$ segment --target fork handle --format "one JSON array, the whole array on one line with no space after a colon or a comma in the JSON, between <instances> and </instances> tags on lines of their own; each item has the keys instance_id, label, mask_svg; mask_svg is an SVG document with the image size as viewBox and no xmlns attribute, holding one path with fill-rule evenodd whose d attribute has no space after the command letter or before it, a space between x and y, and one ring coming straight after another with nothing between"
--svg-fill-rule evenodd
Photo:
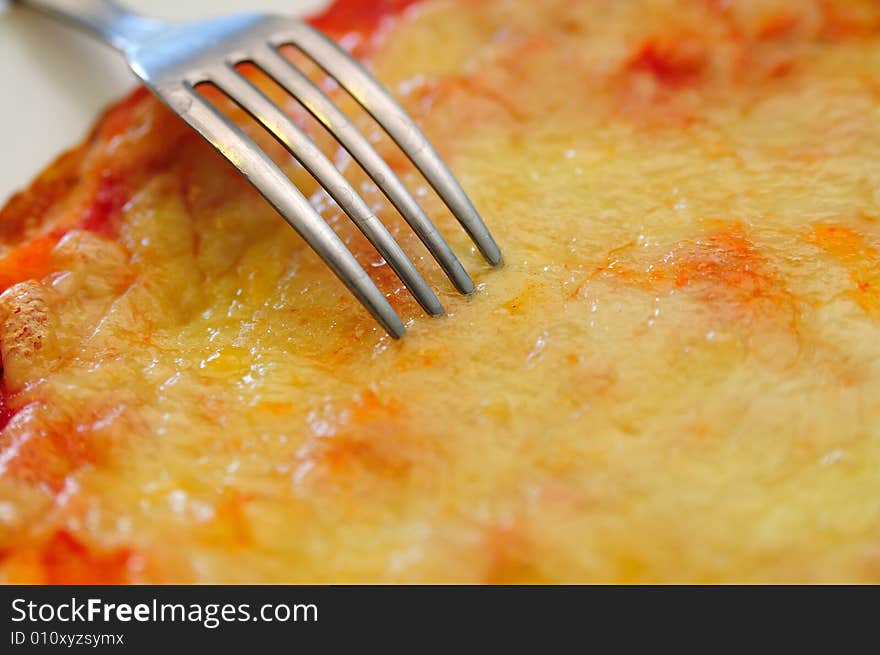
<instances>
[{"instance_id":1,"label":"fork handle","mask_svg":"<svg viewBox=\"0 0 880 655\"><path fill-rule=\"evenodd\" d=\"M131 12L111 0L18 0L19 3L30 7L54 18L62 20L89 33L115 48L124 52L129 50L145 38L163 27L161 22Z\"/></svg>"}]
</instances>

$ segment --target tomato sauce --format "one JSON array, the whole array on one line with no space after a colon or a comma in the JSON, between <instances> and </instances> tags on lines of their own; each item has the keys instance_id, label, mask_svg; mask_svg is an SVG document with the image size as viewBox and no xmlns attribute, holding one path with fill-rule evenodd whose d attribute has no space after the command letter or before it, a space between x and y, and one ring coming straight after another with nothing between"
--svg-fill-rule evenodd
<instances>
[{"instance_id":1,"label":"tomato sauce","mask_svg":"<svg viewBox=\"0 0 880 655\"><path fill-rule=\"evenodd\" d=\"M327 10L309 20L317 29L337 35L353 32L364 34L376 30L383 22L400 14L411 5L416 4L419 0L378 0L370 2L364 2L360 0L336 0Z\"/></svg>"}]
</instances>

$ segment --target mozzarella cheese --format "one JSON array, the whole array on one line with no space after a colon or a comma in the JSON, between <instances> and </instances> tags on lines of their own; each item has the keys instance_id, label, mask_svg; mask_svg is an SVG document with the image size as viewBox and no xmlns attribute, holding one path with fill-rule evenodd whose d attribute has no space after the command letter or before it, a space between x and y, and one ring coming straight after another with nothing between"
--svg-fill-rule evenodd
<instances>
[{"instance_id":1,"label":"mozzarella cheese","mask_svg":"<svg viewBox=\"0 0 880 655\"><path fill-rule=\"evenodd\" d=\"M419 265L449 313L439 320L425 316L388 267L308 175L242 114L224 105L289 173L362 262L409 326L401 342L388 338L296 234L215 154L142 90L108 111L85 144L60 160L0 214L0 335L4 389L0 438L0 578L5 582L880 582L880 46L880 10L875 2L666 0L392 2L358 20L355 2L343 3L318 23L363 56L424 128L472 197L505 252L503 268L488 268L453 218L374 123L328 85L433 217L479 285L473 297L460 297L376 188L291 99L250 71L329 152Z\"/></svg>"}]
</instances>

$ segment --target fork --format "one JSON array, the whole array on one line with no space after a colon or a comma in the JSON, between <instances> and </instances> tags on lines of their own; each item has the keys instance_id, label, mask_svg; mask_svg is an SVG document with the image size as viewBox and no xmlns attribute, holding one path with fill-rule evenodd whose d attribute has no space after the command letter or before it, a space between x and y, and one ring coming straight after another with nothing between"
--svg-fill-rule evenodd
<instances>
[{"instance_id":1,"label":"fork","mask_svg":"<svg viewBox=\"0 0 880 655\"><path fill-rule=\"evenodd\" d=\"M213 85L262 125L292 154L364 234L428 314L438 316L445 313L436 295L384 225L337 168L287 114L235 68L242 63L253 64L304 106L358 163L415 232L461 294L471 294L475 285L455 254L408 190L354 124L313 81L280 53L280 46L295 46L349 93L379 124L429 182L490 264L499 265L503 257L489 230L454 176L416 124L371 74L340 46L305 22L289 17L249 13L184 24L168 24L133 13L110 0L17 0L22 4L85 30L124 54L132 71L162 101L236 167L323 260L390 335L398 339L405 334L405 325L382 293L345 245L288 177L250 137L195 88L203 83Z\"/></svg>"}]
</instances>

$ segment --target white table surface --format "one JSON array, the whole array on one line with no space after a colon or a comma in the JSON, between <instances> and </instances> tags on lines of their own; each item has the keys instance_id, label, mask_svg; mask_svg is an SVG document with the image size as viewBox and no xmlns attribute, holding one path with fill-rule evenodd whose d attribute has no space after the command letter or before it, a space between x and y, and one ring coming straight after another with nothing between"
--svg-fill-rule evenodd
<instances>
[{"instance_id":1,"label":"white table surface","mask_svg":"<svg viewBox=\"0 0 880 655\"><path fill-rule=\"evenodd\" d=\"M0 80L4 89L0 99L0 206L17 190L24 186L61 152L81 141L103 107L133 87L134 82L122 58L113 51L85 36L21 7L10 7L8 0L0 0ZM127 0L126 4L136 10L161 18L183 20L239 11L267 11L290 14L306 14L315 12L328 4L327 0Z\"/></svg>"}]
</instances>

